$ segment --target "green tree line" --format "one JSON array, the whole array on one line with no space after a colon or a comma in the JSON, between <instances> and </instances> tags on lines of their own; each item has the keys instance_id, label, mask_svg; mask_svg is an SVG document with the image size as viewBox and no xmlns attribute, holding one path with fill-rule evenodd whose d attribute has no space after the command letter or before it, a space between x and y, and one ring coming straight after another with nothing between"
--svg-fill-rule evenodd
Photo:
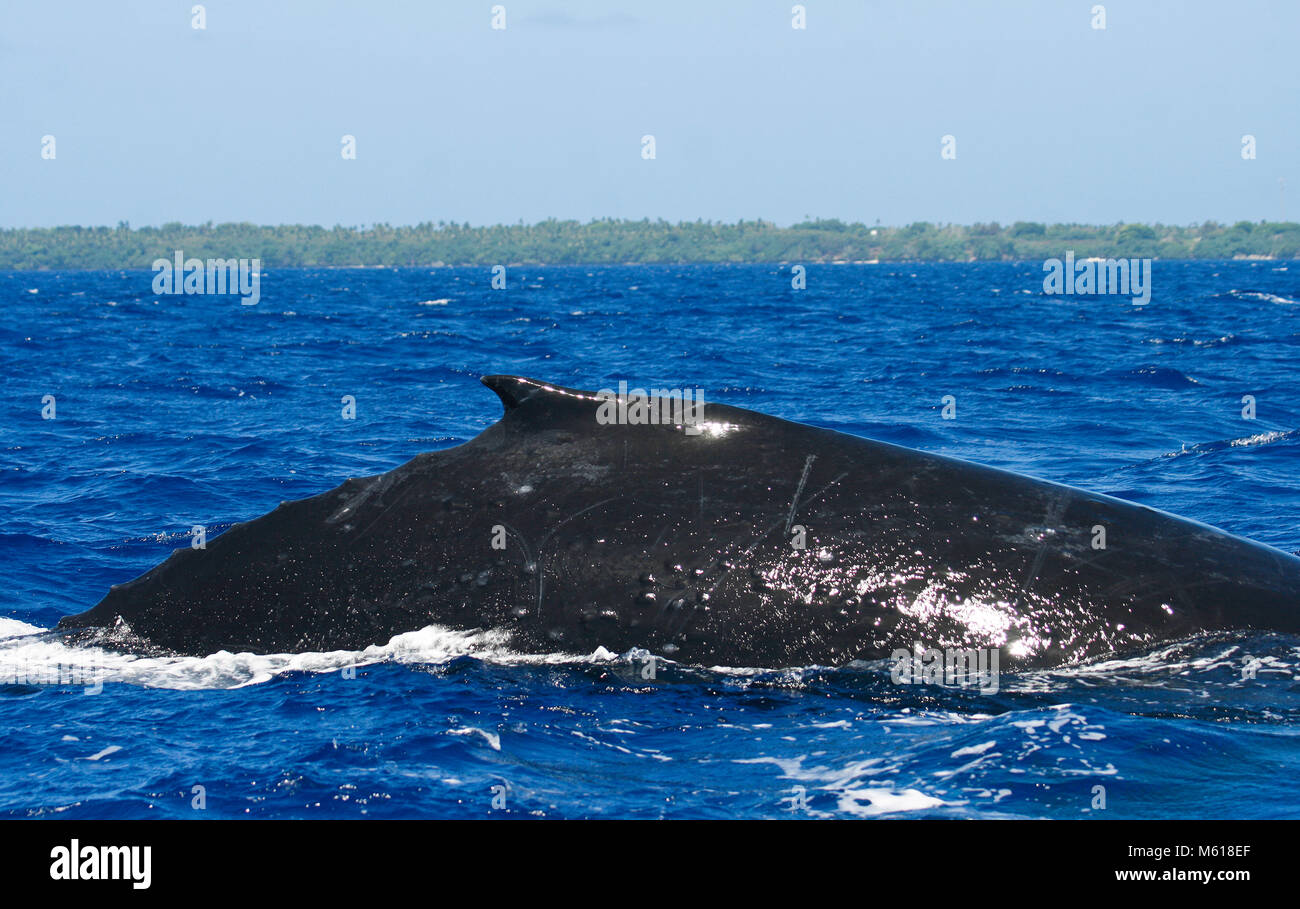
<instances>
[{"instance_id":1,"label":"green tree line","mask_svg":"<svg viewBox=\"0 0 1300 909\"><path fill-rule=\"evenodd\" d=\"M91 227L17 228L0 230L0 270L147 268L158 258L171 258L177 250L196 258L259 258L267 267L416 266L516 264L917 262L1030 261L1062 256L1068 248L1079 258L1092 256L1179 259L1300 258L1300 224L1293 222L1238 222L1229 226L1210 221L1194 226L1119 224L1105 226L1027 222L956 225L919 222L898 228L820 219L783 227L761 220L727 223L605 219L586 222L553 219L534 224L479 226L442 222L406 226L332 227L238 223L187 225L172 222L158 227Z\"/></svg>"}]
</instances>

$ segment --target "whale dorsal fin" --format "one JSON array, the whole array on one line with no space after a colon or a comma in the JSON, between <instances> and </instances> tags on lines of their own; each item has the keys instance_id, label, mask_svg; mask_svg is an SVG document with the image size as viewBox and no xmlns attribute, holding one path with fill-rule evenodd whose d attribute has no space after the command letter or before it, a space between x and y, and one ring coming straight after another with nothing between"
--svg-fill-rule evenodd
<instances>
[{"instance_id":1,"label":"whale dorsal fin","mask_svg":"<svg viewBox=\"0 0 1300 909\"><path fill-rule=\"evenodd\" d=\"M595 396L591 393L555 385L524 377L505 375L489 375L481 377L481 382L496 393L501 400L507 413L516 409L528 401L539 400L556 402L563 401L572 402L576 399L585 400L595 400Z\"/></svg>"}]
</instances>

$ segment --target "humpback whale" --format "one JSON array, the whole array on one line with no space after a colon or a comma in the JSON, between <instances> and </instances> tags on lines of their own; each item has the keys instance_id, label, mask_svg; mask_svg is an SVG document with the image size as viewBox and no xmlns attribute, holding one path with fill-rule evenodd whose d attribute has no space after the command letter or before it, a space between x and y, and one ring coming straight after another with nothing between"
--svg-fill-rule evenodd
<instances>
[{"instance_id":1,"label":"humpback whale","mask_svg":"<svg viewBox=\"0 0 1300 909\"><path fill-rule=\"evenodd\" d=\"M506 632L512 648L526 652L648 651L693 664L762 667L829 665L886 658L900 648L996 648L1005 667L1061 665L1221 628L1300 632L1300 558L1140 504L1022 475L701 400L695 413L649 398L667 421L600 420L610 397L514 376L483 377L505 406L500 420L463 445L418 456L384 474L361 478L229 528L199 549L183 548L137 579L116 586L91 610L61 619L58 628L122 646L181 654L298 652L364 648L429 625Z\"/></svg>"}]
</instances>

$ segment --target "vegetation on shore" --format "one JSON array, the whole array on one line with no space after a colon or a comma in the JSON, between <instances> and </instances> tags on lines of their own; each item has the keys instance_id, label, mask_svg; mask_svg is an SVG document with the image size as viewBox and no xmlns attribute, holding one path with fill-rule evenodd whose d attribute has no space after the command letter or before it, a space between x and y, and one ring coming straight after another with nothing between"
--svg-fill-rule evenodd
<instances>
[{"instance_id":1,"label":"vegetation on shore","mask_svg":"<svg viewBox=\"0 0 1300 909\"><path fill-rule=\"evenodd\" d=\"M66 227L0 230L0 270L150 268L155 259L172 257L177 249L196 258L258 258L268 267L315 266L406 266L527 264L863 262L876 261L1030 261L1062 256L1069 249L1080 259L1091 256L1165 259L1300 258L1300 224L1293 222L1239 222L1230 226L1209 222L1194 226L1120 224L1105 226L1036 223L941 225L920 222L901 227L871 226L834 220L814 220L783 227L762 220L727 223L605 220L588 222L549 220L534 224L482 226L441 222L397 227L382 224L361 228L235 223L188 226L173 222L159 227Z\"/></svg>"}]
</instances>

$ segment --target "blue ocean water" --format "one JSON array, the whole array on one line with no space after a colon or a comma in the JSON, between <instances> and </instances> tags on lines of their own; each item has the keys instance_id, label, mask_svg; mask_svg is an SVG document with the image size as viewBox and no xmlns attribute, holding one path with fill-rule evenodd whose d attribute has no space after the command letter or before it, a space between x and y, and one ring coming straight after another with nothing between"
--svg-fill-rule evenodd
<instances>
[{"instance_id":1,"label":"blue ocean water","mask_svg":"<svg viewBox=\"0 0 1300 909\"><path fill-rule=\"evenodd\" d=\"M893 685L886 665L724 671L660 662L655 679L643 679L637 654L515 655L494 636L429 628L360 653L157 659L77 650L35 634L187 545L196 523L213 533L294 500L468 439L498 418L500 405L478 376L510 372L586 389L617 383L704 388L707 399L978 461L1140 501L1293 551L1300 550L1300 262L1156 262L1149 306L1116 297L1044 296L1039 264L811 266L802 292L780 266L510 267L505 290L492 290L488 269L265 270L257 306L224 296L153 296L149 271L0 273L0 450L0 730L0 812L8 816L109 817L1300 817L1300 638L1266 634L1213 635L1090 666L1003 676L998 692ZM91 695L66 668L93 664L104 685ZM957 420L940 418L942 396L956 396ZM356 397L356 420L341 419L343 395ZM1242 419L1243 395L1255 396L1257 419ZM43 396L54 395L56 419L42 420Z\"/></svg>"}]
</instances>

